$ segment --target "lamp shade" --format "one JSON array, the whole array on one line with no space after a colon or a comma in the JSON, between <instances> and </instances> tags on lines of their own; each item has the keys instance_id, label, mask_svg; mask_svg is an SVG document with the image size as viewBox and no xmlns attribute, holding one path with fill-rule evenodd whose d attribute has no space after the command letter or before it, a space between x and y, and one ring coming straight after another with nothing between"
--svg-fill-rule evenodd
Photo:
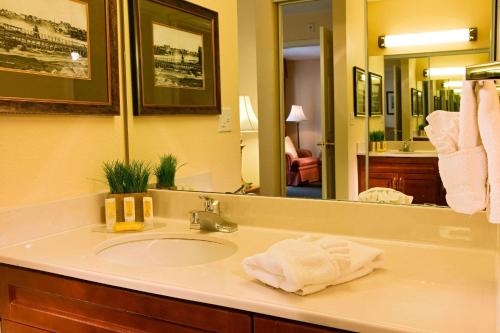
<instances>
[{"instance_id":1,"label":"lamp shade","mask_svg":"<svg viewBox=\"0 0 500 333\"><path fill-rule=\"evenodd\" d=\"M303 110L302 106L298 105L292 105L291 111L287 119L285 120L288 122L300 122L306 120L307 120L307 118L304 113Z\"/></svg>"},{"instance_id":2,"label":"lamp shade","mask_svg":"<svg viewBox=\"0 0 500 333\"><path fill-rule=\"evenodd\" d=\"M240 132L256 132L258 129L258 120L255 114L251 104L250 97L248 96L240 96L239 98L240 124Z\"/></svg>"}]
</instances>

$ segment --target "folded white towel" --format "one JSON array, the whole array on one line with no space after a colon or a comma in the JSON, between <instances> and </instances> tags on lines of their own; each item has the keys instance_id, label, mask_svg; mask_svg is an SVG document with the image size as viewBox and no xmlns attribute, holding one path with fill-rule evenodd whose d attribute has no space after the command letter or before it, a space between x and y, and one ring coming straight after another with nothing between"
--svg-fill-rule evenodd
<instances>
[{"instance_id":1,"label":"folded white towel","mask_svg":"<svg viewBox=\"0 0 500 333\"><path fill-rule=\"evenodd\" d=\"M358 195L358 200L364 202L384 203L391 204L407 204L407 205L411 204L413 200L413 196L408 196L403 193L393 189L380 187L375 187L363 192Z\"/></svg>"},{"instance_id":2,"label":"folded white towel","mask_svg":"<svg viewBox=\"0 0 500 333\"><path fill-rule=\"evenodd\" d=\"M500 223L500 107L496 87L494 81L483 81L478 96L478 116L481 138L486 151L488 162L488 181L490 186L489 221L493 223Z\"/></svg>"},{"instance_id":3,"label":"folded white towel","mask_svg":"<svg viewBox=\"0 0 500 333\"><path fill-rule=\"evenodd\" d=\"M477 147L482 145L479 134L477 104L474 81L465 81L463 83L460 102L459 125L459 133L458 148L459 150Z\"/></svg>"},{"instance_id":4,"label":"folded white towel","mask_svg":"<svg viewBox=\"0 0 500 333\"><path fill-rule=\"evenodd\" d=\"M273 245L265 252L244 259L242 264L246 273L271 286L302 295L314 293L324 289L328 286L346 282L365 275L373 271L380 263L382 251L377 249L330 236L320 238L306 236L299 239L290 239L279 242Z\"/></svg>"}]
</instances>

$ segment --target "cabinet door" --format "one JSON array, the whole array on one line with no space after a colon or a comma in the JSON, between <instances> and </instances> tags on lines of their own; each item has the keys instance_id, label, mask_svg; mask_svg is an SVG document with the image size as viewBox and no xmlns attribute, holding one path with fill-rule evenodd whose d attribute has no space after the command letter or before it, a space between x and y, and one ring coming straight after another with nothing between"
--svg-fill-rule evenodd
<instances>
[{"instance_id":1,"label":"cabinet door","mask_svg":"<svg viewBox=\"0 0 500 333\"><path fill-rule=\"evenodd\" d=\"M36 328L24 325L6 320L2 320L2 328L1 332L6 333L50 333L49 331L43 330Z\"/></svg>"},{"instance_id":2,"label":"cabinet door","mask_svg":"<svg viewBox=\"0 0 500 333\"><path fill-rule=\"evenodd\" d=\"M395 182L397 178L397 174L393 173L380 173L370 172L369 177L369 187L371 188L378 187L391 188L395 188Z\"/></svg>"},{"instance_id":3,"label":"cabinet door","mask_svg":"<svg viewBox=\"0 0 500 333\"><path fill-rule=\"evenodd\" d=\"M428 174L420 174L400 173L398 179L398 190L406 194L414 197L413 204L442 204L441 182L439 176Z\"/></svg>"},{"instance_id":4,"label":"cabinet door","mask_svg":"<svg viewBox=\"0 0 500 333\"><path fill-rule=\"evenodd\" d=\"M307 324L288 320L280 319L272 317L258 316L254 316L254 333L349 333L349 331L341 330L333 328L329 328L320 326Z\"/></svg>"},{"instance_id":5,"label":"cabinet door","mask_svg":"<svg viewBox=\"0 0 500 333\"><path fill-rule=\"evenodd\" d=\"M211 332L226 333L251 333L251 315L239 311L142 293L44 273L4 265L4 283L0 285L1 293L8 293L8 297L0 298L3 319L48 331L60 333L133 332L164 333L168 332L183 333Z\"/></svg>"}]
</instances>

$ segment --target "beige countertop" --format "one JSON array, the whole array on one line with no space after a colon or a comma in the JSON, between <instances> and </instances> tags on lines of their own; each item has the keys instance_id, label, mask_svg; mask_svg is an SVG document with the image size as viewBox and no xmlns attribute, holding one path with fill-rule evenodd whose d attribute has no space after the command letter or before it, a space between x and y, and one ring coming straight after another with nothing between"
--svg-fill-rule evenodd
<instances>
[{"instance_id":1,"label":"beige countertop","mask_svg":"<svg viewBox=\"0 0 500 333\"><path fill-rule=\"evenodd\" d=\"M418 150L410 152L402 152L395 150L389 150L385 152L371 152L370 151L369 156L378 157L393 157L408 158L413 157L411 158L418 157L436 157L437 159L438 155L437 152L433 151L418 151ZM366 155L363 153L358 153L358 155Z\"/></svg>"},{"instance_id":2,"label":"beige countertop","mask_svg":"<svg viewBox=\"0 0 500 333\"><path fill-rule=\"evenodd\" d=\"M497 332L497 259L495 251L489 250L425 245L392 241L355 238L349 239L382 249L386 252L382 268L367 276L352 282L330 288L317 294L302 297L265 286L245 274L241 266L242 259L264 250L276 241L305 234L282 230L240 226L240 230L232 234L210 233L209 236L223 239L236 243L238 251L228 258L207 264L185 267L152 267L137 269L125 265L113 263L95 255L101 243L116 239L126 239L129 235L91 232L94 225L79 228L0 249L0 262L4 263L140 291L270 315L348 330L364 332L451 332L456 333L487 332ZM189 230L187 221L160 219L168 226L147 233L176 233L199 234L198 231Z\"/></svg>"}]
</instances>

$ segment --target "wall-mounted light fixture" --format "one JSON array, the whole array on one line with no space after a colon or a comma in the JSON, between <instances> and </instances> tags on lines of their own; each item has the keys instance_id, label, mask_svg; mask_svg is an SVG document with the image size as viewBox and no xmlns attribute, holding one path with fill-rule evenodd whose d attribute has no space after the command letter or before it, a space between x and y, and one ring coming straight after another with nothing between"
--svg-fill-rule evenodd
<instances>
[{"instance_id":1,"label":"wall-mounted light fixture","mask_svg":"<svg viewBox=\"0 0 500 333\"><path fill-rule=\"evenodd\" d=\"M441 31L403 34L379 36L378 41L379 48L387 48L404 47L437 44L445 44L472 41L476 41L478 36L478 32L477 28L466 28L462 29L458 29Z\"/></svg>"},{"instance_id":2,"label":"wall-mounted light fixture","mask_svg":"<svg viewBox=\"0 0 500 333\"><path fill-rule=\"evenodd\" d=\"M463 81L447 81L442 84L443 88L450 89L462 88L463 84Z\"/></svg>"},{"instance_id":3,"label":"wall-mounted light fixture","mask_svg":"<svg viewBox=\"0 0 500 333\"><path fill-rule=\"evenodd\" d=\"M439 77L447 78L452 77L465 77L465 71L466 73L465 67L435 67L437 68L433 68L425 69L423 72L424 77L434 78Z\"/></svg>"}]
</instances>

